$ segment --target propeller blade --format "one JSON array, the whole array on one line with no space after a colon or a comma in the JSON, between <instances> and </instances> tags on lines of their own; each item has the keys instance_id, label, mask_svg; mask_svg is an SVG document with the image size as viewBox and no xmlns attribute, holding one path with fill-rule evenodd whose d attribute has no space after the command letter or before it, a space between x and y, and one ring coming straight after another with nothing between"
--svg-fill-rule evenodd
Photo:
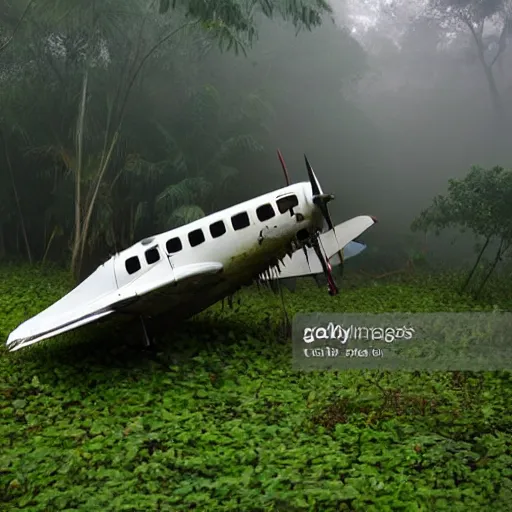
<instances>
[{"instance_id":1,"label":"propeller blade","mask_svg":"<svg viewBox=\"0 0 512 512\"><path fill-rule=\"evenodd\" d=\"M334 196L331 194L324 194L321 189L319 183L317 179L306 155L304 155L306 165L309 179L312 187L313 202L320 210L328 226L329 230L332 230L334 227L330 214L327 207L328 202L334 199Z\"/></svg>"},{"instance_id":2,"label":"propeller blade","mask_svg":"<svg viewBox=\"0 0 512 512\"><path fill-rule=\"evenodd\" d=\"M333 230L334 226L327 205L328 202L334 199L333 194L324 194L321 189L320 185L309 161L306 155L304 155L306 165L309 179L312 188L313 202L320 210L327 224L329 230ZM344 260L342 251L341 249L338 253L340 260L340 267L343 268ZM329 284L331 290L335 289L337 290L335 283L333 282ZM328 281L332 279L332 275L329 275Z\"/></svg>"},{"instance_id":3,"label":"propeller blade","mask_svg":"<svg viewBox=\"0 0 512 512\"><path fill-rule=\"evenodd\" d=\"M290 181L289 175L287 169L284 159L279 149L277 149L277 152L279 160L285 176L286 185L288 186L291 184Z\"/></svg>"},{"instance_id":4,"label":"propeller blade","mask_svg":"<svg viewBox=\"0 0 512 512\"><path fill-rule=\"evenodd\" d=\"M338 294L339 290L333 278L332 273L332 268L330 264L326 259L322 253L319 242L318 238L315 238L312 242L312 246L319 260L322 267L323 272L327 280L330 295L333 296Z\"/></svg>"},{"instance_id":5,"label":"propeller blade","mask_svg":"<svg viewBox=\"0 0 512 512\"><path fill-rule=\"evenodd\" d=\"M320 186L306 155L304 154L305 161L307 169L309 180L311 184L312 188L312 192L313 196L316 196L321 194L322 192L320 188Z\"/></svg>"},{"instance_id":6,"label":"propeller blade","mask_svg":"<svg viewBox=\"0 0 512 512\"><path fill-rule=\"evenodd\" d=\"M334 229L334 226L328 210L327 205L326 203L322 201L322 202L319 201L317 205L320 209L324 218L325 219L329 229L330 230Z\"/></svg>"}]
</instances>

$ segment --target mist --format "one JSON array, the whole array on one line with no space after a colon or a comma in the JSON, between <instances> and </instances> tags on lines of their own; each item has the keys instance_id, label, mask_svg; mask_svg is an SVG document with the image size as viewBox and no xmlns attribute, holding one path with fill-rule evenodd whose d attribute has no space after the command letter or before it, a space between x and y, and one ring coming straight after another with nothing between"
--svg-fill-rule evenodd
<instances>
[{"instance_id":1,"label":"mist","mask_svg":"<svg viewBox=\"0 0 512 512\"><path fill-rule=\"evenodd\" d=\"M40 33L20 30L1 54L2 117L5 146L1 176L4 192L0 255L27 254L36 259L62 259L73 238L73 216L77 215L71 170L79 157L75 131L79 128L84 136L82 143L83 193L96 199L91 212L92 238L84 252L91 267L106 256L144 237L286 184L275 151L281 149L294 182L306 180L303 154L309 157L324 190L337 196L330 208L337 223L355 215L372 214L381 222L365 239L370 248L360 261L374 264L385 256L393 266L411 243L410 223L436 196L445 191L449 179L465 176L471 166L510 166L510 99L512 92L512 56L507 47L508 36L497 15L490 16L482 36L484 59L492 63L492 77L498 90L493 95L470 30L442 13L433 15L426 2L347 2L334 2L331 14L319 11L317 21L307 28L274 16L257 15L253 23L258 35L249 43L235 37L220 49L221 35L193 28L164 44L146 61L139 56L182 18L149 17L145 26L127 17L123 37L114 36L107 21L91 67L83 105L79 103L84 85L83 59L67 63L72 57L70 40L81 41L72 27L50 19ZM453 246L453 232L438 239L429 238L428 245L439 260L459 262L472 249L473 239L467 236ZM112 125L108 120L116 101L121 105L119 141L111 154L106 153ZM209 169L215 150L228 140L234 148L216 169ZM101 154L112 160L96 186L93 169ZM136 69L139 57L141 73L131 83L125 70ZM45 41L39 53L27 50L29 41ZM84 107L84 126L77 126L77 115ZM221 179L227 184L209 196L205 191L220 186ZM18 200L10 191L17 188Z\"/></svg>"},{"instance_id":2,"label":"mist","mask_svg":"<svg viewBox=\"0 0 512 512\"><path fill-rule=\"evenodd\" d=\"M510 165L510 123L497 121L484 73L477 59L469 31L462 30L455 35L442 29L420 17L412 21L393 21L393 31L386 12L373 11L378 15L372 27L363 29L346 8L318 29L296 35L293 28L286 24L260 20L261 37L248 54L248 58L216 55L211 60L212 75L224 87L253 87L265 90L275 109L274 119L269 125L269 154L246 165L249 188L240 194L245 198L257 190L262 192L283 185L283 176L271 145L282 150L294 181L305 179L304 152L308 155L324 188L337 196L331 210L339 221L357 214L373 214L382 222L364 238L369 244L392 253L395 249L401 259L404 241L410 235L410 224L423 208L427 207L435 195L445 192L449 178L462 178L474 164L487 167ZM428 237L432 258L450 264L473 259L474 237L450 231L439 237ZM505 51L500 60L497 76L505 106L510 102L511 56Z\"/></svg>"},{"instance_id":3,"label":"mist","mask_svg":"<svg viewBox=\"0 0 512 512\"><path fill-rule=\"evenodd\" d=\"M512 310L512 50L512 0L331 0L165 0L0 0L0 339L0 498L5 510L121 510L226 511L511 510L512 387L510 378ZM303 194L276 195L290 182L309 182ZM304 157L311 163L323 194L310 182ZM269 193L246 208L236 204ZM288 172L283 173L277 151L283 154ZM234 210L211 216L230 205Z\"/></svg>"}]
</instances>

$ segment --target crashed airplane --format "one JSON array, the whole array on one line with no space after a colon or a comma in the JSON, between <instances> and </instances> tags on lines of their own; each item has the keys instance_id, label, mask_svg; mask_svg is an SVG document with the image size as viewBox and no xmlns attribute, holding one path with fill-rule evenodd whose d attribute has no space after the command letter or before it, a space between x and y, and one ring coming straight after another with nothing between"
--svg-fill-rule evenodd
<instances>
[{"instance_id":1,"label":"crashed airplane","mask_svg":"<svg viewBox=\"0 0 512 512\"><path fill-rule=\"evenodd\" d=\"M244 286L254 283L324 274L331 296L339 292L332 274L332 266L344 262L344 250L355 256L366 246L355 240L377 221L373 216L358 216L336 226L332 222L327 205L335 197L323 191L305 155L308 181L290 185L284 160L278 151L287 186L205 217L183 226L145 239L113 256L74 289L47 309L21 324L9 335L6 345L11 352L98 320L121 315L140 320L145 344L150 345L146 321L165 317L171 325L200 312Z\"/></svg>"}]
</instances>

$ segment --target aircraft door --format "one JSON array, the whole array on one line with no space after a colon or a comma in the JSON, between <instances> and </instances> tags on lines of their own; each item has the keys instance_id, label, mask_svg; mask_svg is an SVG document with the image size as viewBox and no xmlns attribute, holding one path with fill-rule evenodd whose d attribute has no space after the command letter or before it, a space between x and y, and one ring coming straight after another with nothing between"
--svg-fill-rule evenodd
<instances>
[{"instance_id":1,"label":"aircraft door","mask_svg":"<svg viewBox=\"0 0 512 512\"><path fill-rule=\"evenodd\" d=\"M174 273L172 264L158 245L154 245L151 247L145 247L137 246L116 256L114 266L117 285L120 288L129 284L148 272L151 272L152 279L158 279L157 275L164 281L169 281Z\"/></svg>"},{"instance_id":2,"label":"aircraft door","mask_svg":"<svg viewBox=\"0 0 512 512\"><path fill-rule=\"evenodd\" d=\"M165 250L162 251L166 256L173 272L176 266L179 266L179 262L177 265L177 260L182 259L182 255L183 245L180 237L176 236L169 239L165 244Z\"/></svg>"},{"instance_id":3,"label":"aircraft door","mask_svg":"<svg viewBox=\"0 0 512 512\"><path fill-rule=\"evenodd\" d=\"M142 275L143 271L144 257L142 251L128 250L116 255L114 262L114 266L115 276L118 288L121 288L129 284Z\"/></svg>"}]
</instances>

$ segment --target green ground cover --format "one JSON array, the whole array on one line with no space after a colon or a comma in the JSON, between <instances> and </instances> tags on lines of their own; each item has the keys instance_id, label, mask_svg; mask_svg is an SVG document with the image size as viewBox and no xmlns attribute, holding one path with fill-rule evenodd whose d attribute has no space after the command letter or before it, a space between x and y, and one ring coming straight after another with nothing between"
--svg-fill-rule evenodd
<instances>
[{"instance_id":1,"label":"green ground cover","mask_svg":"<svg viewBox=\"0 0 512 512\"><path fill-rule=\"evenodd\" d=\"M509 373L351 371L302 373L291 370L291 343L282 337L280 297L252 288L241 294L232 309L218 305L169 335L154 352L142 352L139 340L125 341L117 331L98 327L11 354L0 348L0 510L67 511L276 511L512 511L512 380ZM410 312L491 310L495 306L511 309L511 301L501 291L478 302L454 292L454 278L421 276L406 280L349 282L340 297L330 298L324 290L305 284L294 294L284 292L289 314L301 311ZM11 329L61 296L71 286L64 273L15 267L0 268L0 337L3 343Z\"/></svg>"}]
</instances>

